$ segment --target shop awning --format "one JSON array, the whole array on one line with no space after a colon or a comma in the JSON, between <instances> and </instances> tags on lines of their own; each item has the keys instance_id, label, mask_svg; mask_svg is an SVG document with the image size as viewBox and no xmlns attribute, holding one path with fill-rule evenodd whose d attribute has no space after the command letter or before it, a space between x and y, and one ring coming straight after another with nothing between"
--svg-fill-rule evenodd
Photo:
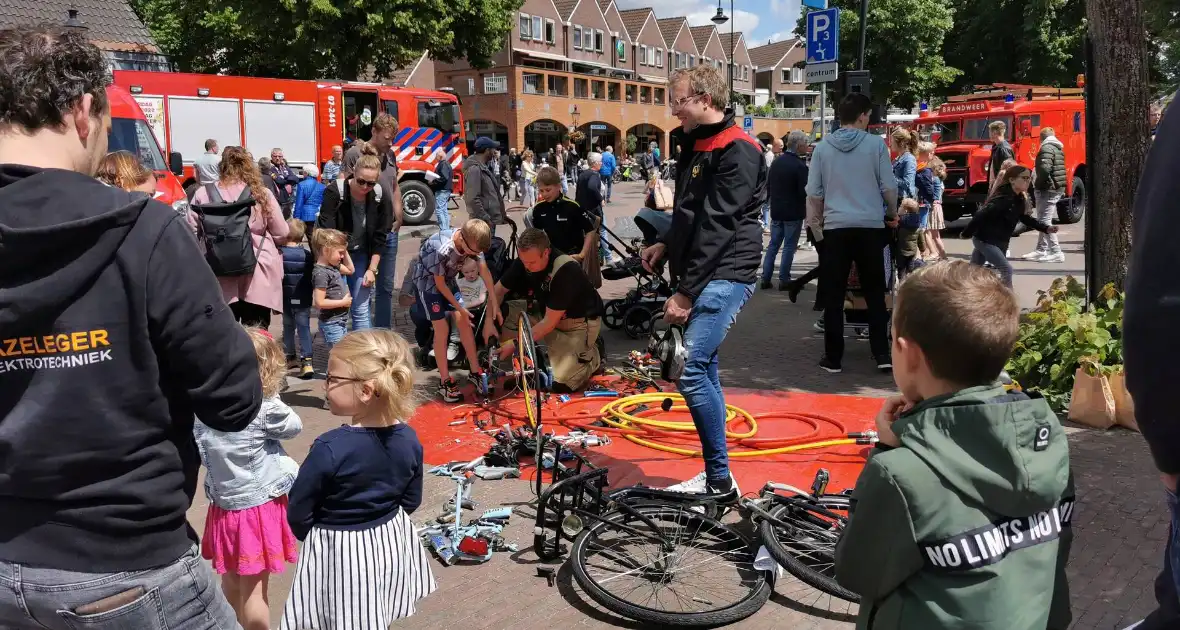
<instances>
[{"instance_id":1,"label":"shop awning","mask_svg":"<svg viewBox=\"0 0 1180 630\"><path fill-rule=\"evenodd\" d=\"M792 91L776 91L776 95L798 95L802 96L807 95L818 95L821 93L817 91L803 90L796 90Z\"/></svg>"},{"instance_id":2,"label":"shop awning","mask_svg":"<svg viewBox=\"0 0 1180 630\"><path fill-rule=\"evenodd\" d=\"M562 55L535 51L524 49L513 48L513 51L522 54L540 59L567 62L571 60Z\"/></svg>"},{"instance_id":3,"label":"shop awning","mask_svg":"<svg viewBox=\"0 0 1180 630\"><path fill-rule=\"evenodd\" d=\"M575 59L568 59L570 63L590 66L610 70L625 70L616 68L608 64L598 62Z\"/></svg>"},{"instance_id":4,"label":"shop awning","mask_svg":"<svg viewBox=\"0 0 1180 630\"><path fill-rule=\"evenodd\" d=\"M658 77L646 75L638 74L638 78L645 81L657 83L667 83L668 80L667 77Z\"/></svg>"}]
</instances>

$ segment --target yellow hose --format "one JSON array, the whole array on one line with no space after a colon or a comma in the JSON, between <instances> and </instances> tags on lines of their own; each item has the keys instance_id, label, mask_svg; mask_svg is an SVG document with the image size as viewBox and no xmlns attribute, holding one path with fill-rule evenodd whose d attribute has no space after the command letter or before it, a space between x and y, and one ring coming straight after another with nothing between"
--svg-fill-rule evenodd
<instances>
[{"instance_id":1,"label":"yellow hose","mask_svg":"<svg viewBox=\"0 0 1180 630\"><path fill-rule=\"evenodd\" d=\"M671 399L673 403L671 410L688 411L680 394L656 392L638 394L613 400L601 409L602 420L610 426L621 429L630 429L647 426L666 431L697 432L693 422L675 422L650 419L634 415L628 412L638 405ZM836 446L857 444L857 440L850 438L838 438L761 450L737 450L728 452L730 457L758 457ZM727 404L726 425L726 438L739 440L753 437L757 432L757 422L753 416L741 408ZM624 438L634 443L660 451L692 457L702 457L702 451L666 445L629 434L623 434ZM728 426L738 420L743 420L751 427L746 433L735 433L728 430Z\"/></svg>"}]
</instances>

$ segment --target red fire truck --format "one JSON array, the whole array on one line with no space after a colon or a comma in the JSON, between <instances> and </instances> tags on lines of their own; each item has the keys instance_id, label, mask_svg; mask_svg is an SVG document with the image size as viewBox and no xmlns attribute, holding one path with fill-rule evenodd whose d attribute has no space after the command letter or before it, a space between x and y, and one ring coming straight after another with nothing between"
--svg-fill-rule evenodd
<instances>
[{"instance_id":1,"label":"red fire truck","mask_svg":"<svg viewBox=\"0 0 1180 630\"><path fill-rule=\"evenodd\" d=\"M122 150L128 151L137 156L143 164L155 172L157 180L157 199L170 205L178 211L187 209L188 205L184 189L176 176L182 172L182 160L179 154L170 154L167 162L142 110L128 92L116 86L108 86L107 94L111 109L112 125L108 140L108 150L112 152Z\"/></svg>"},{"instance_id":2,"label":"red fire truck","mask_svg":"<svg viewBox=\"0 0 1180 630\"><path fill-rule=\"evenodd\" d=\"M973 94L951 97L938 110L936 116L924 111L914 123L922 137L936 143L938 156L948 165L943 202L946 221L973 214L986 198L988 187L987 171L991 153L988 125L994 121L1004 122L1017 162L1032 169L1040 146L1039 132L1043 127L1051 127L1064 146L1067 171L1067 191L1058 207L1058 222L1076 224L1082 217L1085 205L1087 171L1085 140L1085 109L1081 88L1057 88L1011 84L976 85Z\"/></svg>"},{"instance_id":3,"label":"red fire truck","mask_svg":"<svg viewBox=\"0 0 1180 630\"><path fill-rule=\"evenodd\" d=\"M454 93L398 87L366 82L314 81L160 72L114 71L114 84L130 92L143 110L156 135L170 151L183 155L185 189L194 184L193 160L203 152L205 139L216 139L221 147L242 145L258 158L269 155L272 148L281 148L291 166L321 165L331 157L333 147L371 138L371 122L380 111L392 114L401 124L394 141L400 170L399 181L403 202L405 224L422 224L432 216L435 206L430 183L435 177L436 150L442 148L456 171L456 192L461 192L460 166L467 153L458 98Z\"/></svg>"}]
</instances>

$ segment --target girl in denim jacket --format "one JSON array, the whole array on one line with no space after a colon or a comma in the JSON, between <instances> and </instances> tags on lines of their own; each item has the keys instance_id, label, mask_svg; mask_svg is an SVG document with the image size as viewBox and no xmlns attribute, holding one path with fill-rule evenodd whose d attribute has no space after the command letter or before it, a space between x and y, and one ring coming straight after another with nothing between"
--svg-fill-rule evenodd
<instances>
[{"instance_id":1,"label":"girl in denim jacket","mask_svg":"<svg viewBox=\"0 0 1180 630\"><path fill-rule=\"evenodd\" d=\"M256 328L246 328L255 348L262 380L264 400L258 415L245 430L235 433L226 433L212 429L196 420L194 431L203 464L206 468L205 491L210 502L201 543L202 554L222 578L222 588L245 630L269 629L269 608L266 598L269 575L284 571L284 564L297 562L297 541L287 521L287 494L298 474L298 466L283 450L279 440L294 438L303 428L300 417L278 397L285 373L284 354L279 344L264 331Z\"/></svg>"}]
</instances>

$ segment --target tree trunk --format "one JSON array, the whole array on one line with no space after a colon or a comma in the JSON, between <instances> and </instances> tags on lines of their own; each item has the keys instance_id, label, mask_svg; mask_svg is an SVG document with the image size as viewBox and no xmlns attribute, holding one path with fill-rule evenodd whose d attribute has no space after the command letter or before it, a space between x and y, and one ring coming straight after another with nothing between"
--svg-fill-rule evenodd
<instances>
[{"instance_id":1,"label":"tree trunk","mask_svg":"<svg viewBox=\"0 0 1180 630\"><path fill-rule=\"evenodd\" d=\"M1095 127L1086 131L1094 135L1091 145L1093 153L1087 160L1087 185L1094 183L1093 218L1094 234L1089 235L1089 246L1094 248L1095 278L1099 287L1111 282L1122 291L1128 268L1133 202L1150 143L1148 116L1149 99L1148 52L1142 0L1086 0L1086 11L1093 48L1092 66L1088 70L1088 80L1093 82L1096 98L1086 106L1093 108Z\"/></svg>"}]
</instances>

